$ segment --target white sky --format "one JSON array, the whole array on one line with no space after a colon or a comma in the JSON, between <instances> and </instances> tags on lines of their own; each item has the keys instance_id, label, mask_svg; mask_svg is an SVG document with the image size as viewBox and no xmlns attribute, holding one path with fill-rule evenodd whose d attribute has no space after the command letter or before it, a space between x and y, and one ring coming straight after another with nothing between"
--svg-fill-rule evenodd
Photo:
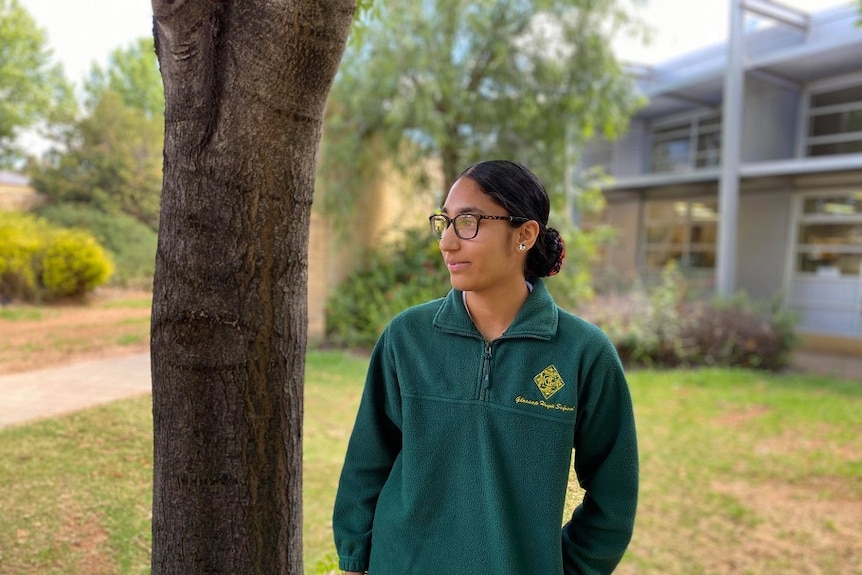
<instances>
[{"instance_id":1,"label":"white sky","mask_svg":"<svg viewBox=\"0 0 862 575\"><path fill-rule=\"evenodd\" d=\"M55 58L63 63L67 77L80 86L94 61L105 66L109 53L115 49L128 47L135 39L152 34L151 0L20 0L21 4L47 33ZM648 64L671 58L690 50L723 41L726 36L728 25L729 0L646 0L646 7L638 11L654 31L654 42L648 47L623 42L617 51L624 60ZM808 12L814 12L839 5L850 4L855 0L779 0L784 4L797 7Z\"/></svg>"},{"instance_id":2,"label":"white sky","mask_svg":"<svg viewBox=\"0 0 862 575\"><path fill-rule=\"evenodd\" d=\"M53 50L54 58L63 64L67 78L79 86L88 73L93 62L106 65L109 54L115 49L128 47L135 39L152 34L152 6L150 0L19 0L20 5L26 9L38 26L47 32L49 45Z\"/></svg>"},{"instance_id":3,"label":"white sky","mask_svg":"<svg viewBox=\"0 0 862 575\"><path fill-rule=\"evenodd\" d=\"M729 25L730 0L645 0L645 6L636 10L651 29L653 34L652 44L645 46L631 42L620 42L617 51L618 55L622 60L644 64L650 64L674 58L694 49L723 42L727 37ZM797 8L808 13L814 13L838 6L854 4L856 0L776 0L776 4Z\"/></svg>"}]
</instances>

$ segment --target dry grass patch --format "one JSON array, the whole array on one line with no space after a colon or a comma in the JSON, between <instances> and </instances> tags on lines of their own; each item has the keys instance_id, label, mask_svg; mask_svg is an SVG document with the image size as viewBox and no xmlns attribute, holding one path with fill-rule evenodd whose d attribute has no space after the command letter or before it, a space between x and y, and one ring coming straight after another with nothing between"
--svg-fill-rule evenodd
<instances>
[{"instance_id":1,"label":"dry grass patch","mask_svg":"<svg viewBox=\"0 0 862 575\"><path fill-rule=\"evenodd\" d=\"M0 345L0 375L59 365L75 361L146 351L149 347L150 311L151 294L147 291L102 290L86 301L38 306L14 304L0 309L0 333L4 333Z\"/></svg>"},{"instance_id":2,"label":"dry grass patch","mask_svg":"<svg viewBox=\"0 0 862 575\"><path fill-rule=\"evenodd\" d=\"M641 443L642 494L633 542L617 573L624 575L711 575L716 574L853 575L862 573L862 450L858 439L862 433L862 384L825 377L784 376L737 370L698 370L694 371L634 372L630 374Z\"/></svg>"},{"instance_id":3,"label":"dry grass patch","mask_svg":"<svg viewBox=\"0 0 862 575\"><path fill-rule=\"evenodd\" d=\"M752 520L738 543L716 558L715 572L730 573L738 566L748 565L750 572L774 572L765 569L786 564L789 570L794 566L807 565L810 573L858 573L860 565L860 534L862 530L862 499L835 490L843 490L845 480L836 480L831 488L820 482L814 485L790 485L777 482L758 484L739 480L715 484L710 487L714 492L728 496L747 511ZM763 567L761 571L755 571L759 564Z\"/></svg>"}]
</instances>

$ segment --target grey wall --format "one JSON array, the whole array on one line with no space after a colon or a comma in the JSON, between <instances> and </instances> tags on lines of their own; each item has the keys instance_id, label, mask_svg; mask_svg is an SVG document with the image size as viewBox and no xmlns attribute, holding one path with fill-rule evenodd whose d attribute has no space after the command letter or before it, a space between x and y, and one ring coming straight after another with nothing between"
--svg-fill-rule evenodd
<instances>
[{"instance_id":1,"label":"grey wall","mask_svg":"<svg viewBox=\"0 0 862 575\"><path fill-rule=\"evenodd\" d=\"M784 84L779 84L749 74L746 78L741 157L742 162L758 162L793 158L795 152L797 113L799 102L799 92Z\"/></svg>"},{"instance_id":2,"label":"grey wall","mask_svg":"<svg viewBox=\"0 0 862 575\"><path fill-rule=\"evenodd\" d=\"M777 190L773 192L759 192L755 194L743 194L740 198L737 235L737 289L745 291L752 297L758 299L769 299L783 290L786 259L790 248L791 196L786 190Z\"/></svg>"}]
</instances>

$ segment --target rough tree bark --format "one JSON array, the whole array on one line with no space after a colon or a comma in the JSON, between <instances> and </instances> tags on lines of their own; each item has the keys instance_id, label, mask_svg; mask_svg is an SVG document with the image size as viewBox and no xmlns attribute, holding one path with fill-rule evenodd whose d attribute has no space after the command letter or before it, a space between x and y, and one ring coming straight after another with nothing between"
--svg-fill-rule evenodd
<instances>
[{"instance_id":1,"label":"rough tree bark","mask_svg":"<svg viewBox=\"0 0 862 575\"><path fill-rule=\"evenodd\" d=\"M156 49L166 92L164 177L153 302L151 347L154 427L153 574L302 574L301 534L302 402L306 333L307 253L315 164L326 97L344 49L356 0L152 0Z\"/></svg>"}]
</instances>

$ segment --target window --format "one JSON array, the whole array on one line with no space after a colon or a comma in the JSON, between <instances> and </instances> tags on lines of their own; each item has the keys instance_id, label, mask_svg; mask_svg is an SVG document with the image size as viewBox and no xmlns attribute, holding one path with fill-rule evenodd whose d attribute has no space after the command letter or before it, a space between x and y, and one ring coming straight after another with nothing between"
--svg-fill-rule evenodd
<instances>
[{"instance_id":1,"label":"window","mask_svg":"<svg viewBox=\"0 0 862 575\"><path fill-rule=\"evenodd\" d=\"M862 192L852 192L804 197L802 213L799 225L799 237L797 255L797 271L831 277L859 274L862 267Z\"/></svg>"},{"instance_id":2,"label":"window","mask_svg":"<svg viewBox=\"0 0 862 575\"><path fill-rule=\"evenodd\" d=\"M661 270L669 261L676 261L682 269L705 270L713 270L715 266L718 216L716 200L703 199L699 200L655 200L647 203L645 228L646 236L644 261L647 273Z\"/></svg>"},{"instance_id":3,"label":"window","mask_svg":"<svg viewBox=\"0 0 862 575\"><path fill-rule=\"evenodd\" d=\"M652 171L656 173L663 172L675 172L690 171L690 137L691 131L688 124L653 130L653 143L652 156L653 162Z\"/></svg>"},{"instance_id":4,"label":"window","mask_svg":"<svg viewBox=\"0 0 862 575\"><path fill-rule=\"evenodd\" d=\"M697 136L697 149L695 159L695 166L698 168L718 166L721 161L721 121L719 116L701 119L698 123Z\"/></svg>"},{"instance_id":5,"label":"window","mask_svg":"<svg viewBox=\"0 0 862 575\"><path fill-rule=\"evenodd\" d=\"M694 117L678 122L656 124L652 131L652 173L673 172L688 172L694 169L719 166L721 158L721 119L719 115Z\"/></svg>"},{"instance_id":6,"label":"window","mask_svg":"<svg viewBox=\"0 0 862 575\"><path fill-rule=\"evenodd\" d=\"M810 95L808 116L808 131L806 146L807 156L818 156L855 153L862 153L862 84L835 90L815 92Z\"/></svg>"}]
</instances>

